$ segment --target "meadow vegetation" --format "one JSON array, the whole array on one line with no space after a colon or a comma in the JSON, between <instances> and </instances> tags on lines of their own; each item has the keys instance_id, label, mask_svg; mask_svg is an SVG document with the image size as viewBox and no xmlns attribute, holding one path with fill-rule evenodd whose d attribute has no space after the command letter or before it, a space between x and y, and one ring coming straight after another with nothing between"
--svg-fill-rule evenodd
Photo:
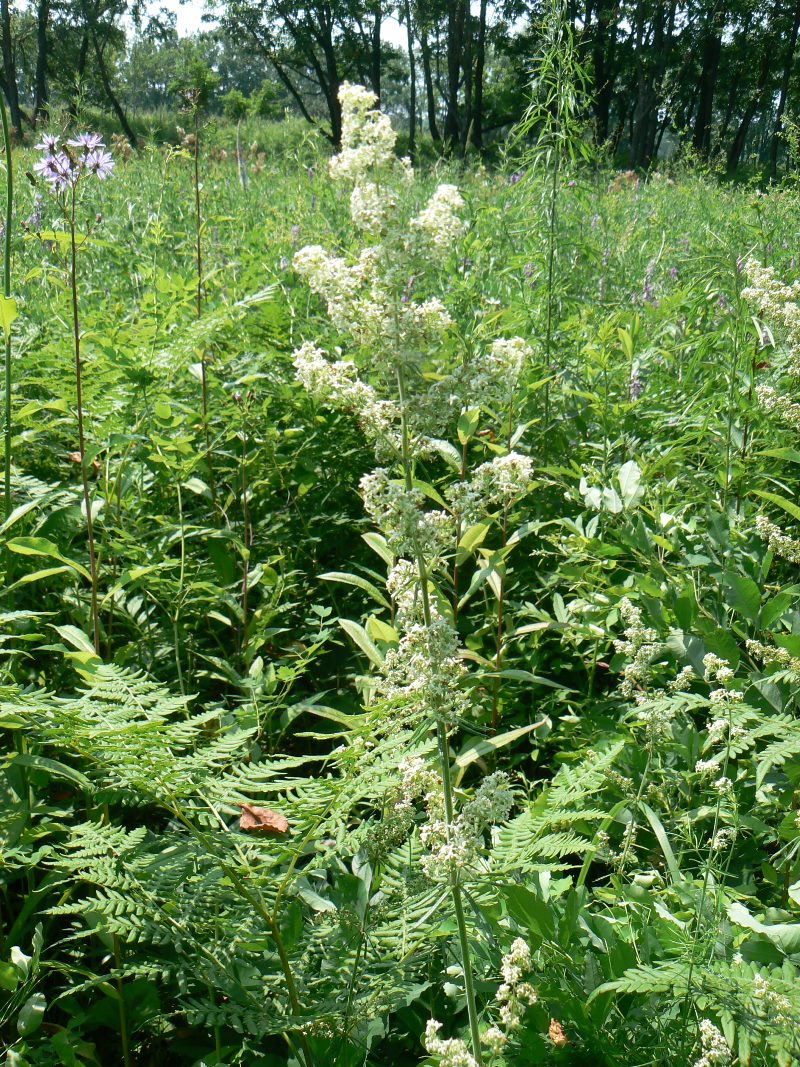
<instances>
[{"instance_id":1,"label":"meadow vegetation","mask_svg":"<svg viewBox=\"0 0 800 1067\"><path fill-rule=\"evenodd\" d=\"M233 126L211 141L188 120L182 146L129 152L116 140L113 173L49 182L41 151L15 149L10 273L0 321L10 348L9 490L0 532L3 728L0 1031L7 1065L329 1065L788 1065L800 1063L800 533L798 189L735 187L680 160L647 176L617 174L579 149L567 104L533 146L520 136L496 167L443 160L411 170L394 153L394 135L362 89L343 87L343 150L336 157L301 126L250 121L238 160Z\"/></svg>"}]
</instances>

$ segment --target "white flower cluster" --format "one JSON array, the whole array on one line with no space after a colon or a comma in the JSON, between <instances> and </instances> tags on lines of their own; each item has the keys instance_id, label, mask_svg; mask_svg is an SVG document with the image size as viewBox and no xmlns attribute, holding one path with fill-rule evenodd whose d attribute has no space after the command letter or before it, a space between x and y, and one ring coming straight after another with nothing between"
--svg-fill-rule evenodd
<instances>
[{"instance_id":1,"label":"white flower cluster","mask_svg":"<svg viewBox=\"0 0 800 1067\"><path fill-rule=\"evenodd\" d=\"M416 798L422 798L427 820L420 830L420 839L427 852L421 862L424 873L433 881L445 881L477 859L487 828L508 818L514 803L508 776L502 772L495 772L484 779L471 799L464 804L459 815L449 824L446 819L442 781L438 773L431 769L420 756L405 757L400 764L401 779L396 809L399 813L409 813Z\"/></svg>"},{"instance_id":2,"label":"white flower cluster","mask_svg":"<svg viewBox=\"0 0 800 1067\"><path fill-rule=\"evenodd\" d=\"M685 692L695 679L696 675L694 669L690 666L685 666L680 671L675 678L668 682L668 689L672 692Z\"/></svg>"},{"instance_id":3,"label":"white flower cluster","mask_svg":"<svg viewBox=\"0 0 800 1067\"><path fill-rule=\"evenodd\" d=\"M457 214L465 205L462 197L456 186L449 184L440 184L432 195L423 211L411 220L411 225L422 231L437 251L447 253L466 231L467 223Z\"/></svg>"},{"instance_id":4,"label":"white flower cluster","mask_svg":"<svg viewBox=\"0 0 800 1067\"><path fill-rule=\"evenodd\" d=\"M717 830L709 845L710 851L714 853L722 852L729 848L735 841L737 837L737 832L735 827L724 827Z\"/></svg>"},{"instance_id":5,"label":"white flower cluster","mask_svg":"<svg viewBox=\"0 0 800 1067\"><path fill-rule=\"evenodd\" d=\"M707 681L716 681L724 685L734 679L734 671L731 669L727 660L725 660L713 653L707 653L703 659L703 664L705 671Z\"/></svg>"},{"instance_id":6,"label":"white flower cluster","mask_svg":"<svg viewBox=\"0 0 800 1067\"><path fill-rule=\"evenodd\" d=\"M746 647L751 656L765 665L777 664L795 672L800 672L800 659L791 655L787 649L777 646L769 646L754 640L747 640Z\"/></svg>"},{"instance_id":7,"label":"white flower cluster","mask_svg":"<svg viewBox=\"0 0 800 1067\"><path fill-rule=\"evenodd\" d=\"M403 484L389 477L389 472L383 468L377 468L361 478L360 487L366 511L378 527L384 531L389 547L395 554L413 556L422 555L429 561L436 559L453 544L455 529L452 517L442 510L424 510L424 494L418 489L407 490Z\"/></svg>"},{"instance_id":8,"label":"white flower cluster","mask_svg":"<svg viewBox=\"0 0 800 1067\"><path fill-rule=\"evenodd\" d=\"M439 1067L477 1067L477 1062L469 1051L465 1042L460 1039L443 1039L438 1036L442 1026L441 1022L431 1019L426 1026L424 1042L425 1048L429 1055L439 1056Z\"/></svg>"},{"instance_id":9,"label":"white flower cluster","mask_svg":"<svg viewBox=\"0 0 800 1067\"><path fill-rule=\"evenodd\" d=\"M532 967L530 948L522 938L517 938L512 944L508 953L503 957L501 965L501 974L503 981L496 993L496 999L500 1005L500 1018L507 1032L520 1027L522 1016L526 1008L537 1003L538 998L536 990L529 982L525 980Z\"/></svg>"},{"instance_id":10,"label":"white flower cluster","mask_svg":"<svg viewBox=\"0 0 800 1067\"><path fill-rule=\"evenodd\" d=\"M695 1061L693 1067L723 1067L731 1063L732 1056L731 1050L723 1035L717 1027L707 1019L703 1019L700 1024L701 1057Z\"/></svg>"},{"instance_id":11,"label":"white flower cluster","mask_svg":"<svg viewBox=\"0 0 800 1067\"><path fill-rule=\"evenodd\" d=\"M756 391L757 399L762 407L767 411L776 415L783 421L797 430L800 430L800 404L777 392L775 388L765 385L758 385Z\"/></svg>"},{"instance_id":12,"label":"white flower cluster","mask_svg":"<svg viewBox=\"0 0 800 1067\"><path fill-rule=\"evenodd\" d=\"M742 297L750 302L767 318L781 323L787 332L787 338L792 352L793 360L789 370L795 374L800 373L800 307L797 302L800 297L800 282L795 282L788 286L778 278L774 268L763 266L753 259L748 259L744 268L751 285L742 290Z\"/></svg>"},{"instance_id":13,"label":"white flower cluster","mask_svg":"<svg viewBox=\"0 0 800 1067\"><path fill-rule=\"evenodd\" d=\"M387 166L392 158L396 140L389 118L376 108L377 96L362 86L344 82L339 89L339 99L342 115L342 150L329 161L329 172L332 179L357 182L371 171Z\"/></svg>"},{"instance_id":14,"label":"white flower cluster","mask_svg":"<svg viewBox=\"0 0 800 1067\"><path fill-rule=\"evenodd\" d=\"M358 344L373 345L376 351L394 354L398 346L424 348L453 324L447 310L437 297L418 302L397 300L382 270L384 251L380 245L374 245L362 250L357 260L351 264L341 257L330 255L320 246L304 246L294 255L293 264L298 273L305 278L311 290L326 301L329 318L336 328L351 335Z\"/></svg>"},{"instance_id":15,"label":"white flower cluster","mask_svg":"<svg viewBox=\"0 0 800 1067\"><path fill-rule=\"evenodd\" d=\"M639 689L645 689L650 676L650 664L660 647L656 631L643 625L641 610L632 603L627 597L623 597L619 604L619 611L625 623L624 639L619 639L614 642L616 651L630 658L623 670L623 679L619 688L622 695L628 698L634 697Z\"/></svg>"},{"instance_id":16,"label":"white flower cluster","mask_svg":"<svg viewBox=\"0 0 800 1067\"><path fill-rule=\"evenodd\" d=\"M532 478L532 462L530 458L515 452L511 452L506 455L497 457L491 461L479 466L473 475L473 483L479 490L486 501L492 504L506 504L524 494Z\"/></svg>"},{"instance_id":17,"label":"white flower cluster","mask_svg":"<svg viewBox=\"0 0 800 1067\"><path fill-rule=\"evenodd\" d=\"M508 506L526 492L532 477L532 462L530 458L515 452L511 452L481 465L475 470L471 478L452 483L446 487L445 494L450 509L463 526L468 526L478 521L491 507L499 505Z\"/></svg>"},{"instance_id":18,"label":"white flower cluster","mask_svg":"<svg viewBox=\"0 0 800 1067\"><path fill-rule=\"evenodd\" d=\"M398 703L406 714L420 713L452 726L469 712L469 698L461 686L467 671L458 656L459 647L456 633L445 619L436 616L428 627L423 624L412 624L404 632L397 647L387 651L381 670L382 677L378 682L377 693L382 699Z\"/></svg>"},{"instance_id":19,"label":"white flower cluster","mask_svg":"<svg viewBox=\"0 0 800 1067\"><path fill-rule=\"evenodd\" d=\"M800 541L787 536L776 524L770 522L763 516L757 516L756 521L756 529L759 535L767 542L768 548L775 555L791 562L800 563Z\"/></svg>"},{"instance_id":20,"label":"white flower cluster","mask_svg":"<svg viewBox=\"0 0 800 1067\"><path fill-rule=\"evenodd\" d=\"M328 361L325 352L308 341L293 353L293 362L299 380L310 395L319 403L353 413L365 434L371 441L394 439L394 428L399 418L398 406L391 401L378 399L375 389L358 378L358 369L352 361Z\"/></svg>"},{"instance_id":21,"label":"white flower cluster","mask_svg":"<svg viewBox=\"0 0 800 1067\"><path fill-rule=\"evenodd\" d=\"M779 1025L786 1026L791 1025L793 1012L792 1004L789 998L772 988L768 980L760 974L756 973L753 980L753 996L755 1000L769 1010L770 1014L774 1015L774 1022Z\"/></svg>"},{"instance_id":22,"label":"white flower cluster","mask_svg":"<svg viewBox=\"0 0 800 1067\"><path fill-rule=\"evenodd\" d=\"M432 385L426 398L427 404L439 417L440 423L454 411L475 406L479 402L482 407L489 410L506 408L513 397L523 366L533 358L533 350L527 342L520 338L494 340L489 348L476 351L464 362L454 370Z\"/></svg>"},{"instance_id":23,"label":"white flower cluster","mask_svg":"<svg viewBox=\"0 0 800 1067\"><path fill-rule=\"evenodd\" d=\"M445 881L454 873L470 865L478 857L486 829L496 823L507 819L513 805L513 795L506 775L500 771L485 778L472 799L464 804L461 812L449 826L443 817L436 818L436 808L428 808L428 821L419 834L428 854L422 860L423 870L432 881Z\"/></svg>"}]
</instances>

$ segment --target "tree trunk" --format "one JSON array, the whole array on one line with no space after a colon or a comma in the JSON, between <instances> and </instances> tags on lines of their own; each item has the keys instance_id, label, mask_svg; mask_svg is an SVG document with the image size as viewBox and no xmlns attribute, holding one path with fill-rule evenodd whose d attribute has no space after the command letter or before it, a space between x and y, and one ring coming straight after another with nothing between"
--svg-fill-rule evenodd
<instances>
[{"instance_id":1,"label":"tree trunk","mask_svg":"<svg viewBox=\"0 0 800 1067\"><path fill-rule=\"evenodd\" d=\"M11 124L16 130L19 138L22 133L22 117L19 102L14 52L12 43L11 24L11 16L9 0L0 0L0 51L2 55L5 83L5 90L8 102Z\"/></svg>"},{"instance_id":2,"label":"tree trunk","mask_svg":"<svg viewBox=\"0 0 800 1067\"><path fill-rule=\"evenodd\" d=\"M472 20L468 1L465 5L465 13L462 55L463 85L463 120L461 124L459 146L460 154L463 158L466 152L467 144L471 136L473 117L473 89Z\"/></svg>"},{"instance_id":3,"label":"tree trunk","mask_svg":"<svg viewBox=\"0 0 800 1067\"><path fill-rule=\"evenodd\" d=\"M406 23L407 37L407 46L409 69L409 154L413 163L415 157L416 121L416 68L414 48L414 39L410 4L410 0L405 0L404 9L404 15Z\"/></svg>"},{"instance_id":4,"label":"tree trunk","mask_svg":"<svg viewBox=\"0 0 800 1067\"><path fill-rule=\"evenodd\" d=\"M766 92L770 71L774 38L769 34L762 43L763 50L761 67L758 68L758 78L755 85L755 90L749 100L740 121L730 147L727 151L727 171L731 172L736 170L746 143L751 124L756 112L762 105ZM733 103L735 92L731 94Z\"/></svg>"},{"instance_id":5,"label":"tree trunk","mask_svg":"<svg viewBox=\"0 0 800 1067\"><path fill-rule=\"evenodd\" d=\"M800 1L794 7L792 26L782 74L777 111L770 144L767 177L771 180L775 180L777 169L777 160L780 140L789 87L800 25Z\"/></svg>"},{"instance_id":6,"label":"tree trunk","mask_svg":"<svg viewBox=\"0 0 800 1067\"><path fill-rule=\"evenodd\" d=\"M114 92L112 87L103 55L94 25L92 23L90 30L94 50L103 87L107 97L124 133L132 148L137 149L137 138L128 121L126 114Z\"/></svg>"},{"instance_id":7,"label":"tree trunk","mask_svg":"<svg viewBox=\"0 0 800 1067\"><path fill-rule=\"evenodd\" d=\"M50 17L50 0L39 0L37 11L37 54L35 76L35 94L33 114L34 125L40 116L47 117L48 105L47 66L48 50L48 28Z\"/></svg>"},{"instance_id":8,"label":"tree trunk","mask_svg":"<svg viewBox=\"0 0 800 1067\"><path fill-rule=\"evenodd\" d=\"M701 154L705 155L709 152L713 112L713 102L716 85L718 69L721 52L721 35L719 27L714 21L714 14L709 16L704 36L701 60L701 74L699 84L699 93L693 138L693 146Z\"/></svg>"},{"instance_id":9,"label":"tree trunk","mask_svg":"<svg viewBox=\"0 0 800 1067\"><path fill-rule=\"evenodd\" d=\"M465 15L465 3L460 0L448 0L447 52L447 87L446 110L444 129L444 140L449 145L458 144L460 132L459 108L458 104L463 45L463 30Z\"/></svg>"},{"instance_id":10,"label":"tree trunk","mask_svg":"<svg viewBox=\"0 0 800 1067\"><path fill-rule=\"evenodd\" d=\"M370 63L372 88L378 99L378 107L380 107L381 95L381 60L382 56L381 49L382 11L380 3L375 6L374 11L371 41Z\"/></svg>"},{"instance_id":11,"label":"tree trunk","mask_svg":"<svg viewBox=\"0 0 800 1067\"><path fill-rule=\"evenodd\" d=\"M476 47L475 76L473 106L471 143L478 152L482 152L483 144L483 95L485 71L486 38L487 22L487 0L481 0L480 6Z\"/></svg>"},{"instance_id":12,"label":"tree trunk","mask_svg":"<svg viewBox=\"0 0 800 1067\"><path fill-rule=\"evenodd\" d=\"M441 135L438 128L436 114L436 105L432 71L430 46L426 30L420 26L419 32L422 57L426 96L428 124L431 137L436 144L441 141Z\"/></svg>"},{"instance_id":13,"label":"tree trunk","mask_svg":"<svg viewBox=\"0 0 800 1067\"><path fill-rule=\"evenodd\" d=\"M592 37L592 59L594 68L595 88L595 111L596 133L598 143L604 142L609 136L610 117L614 78L613 63L616 40L616 25L610 30L611 9L609 3L601 1L597 7L595 27Z\"/></svg>"}]
</instances>

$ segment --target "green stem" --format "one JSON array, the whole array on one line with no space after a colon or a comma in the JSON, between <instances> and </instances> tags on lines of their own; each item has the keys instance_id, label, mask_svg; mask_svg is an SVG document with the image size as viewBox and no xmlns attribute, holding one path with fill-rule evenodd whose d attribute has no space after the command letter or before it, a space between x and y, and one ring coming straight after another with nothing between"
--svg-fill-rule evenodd
<instances>
[{"instance_id":1,"label":"green stem","mask_svg":"<svg viewBox=\"0 0 800 1067\"><path fill-rule=\"evenodd\" d=\"M4 243L4 289L3 294L6 301L11 300L11 238L13 203L13 171L10 134L7 110L0 94L0 118L2 125L6 165L6 201ZM5 374L4 419L5 454L4 459L4 495L5 517L7 520L11 511L11 490L10 486L11 458L11 326L10 322L4 327L5 351L4 370Z\"/></svg>"},{"instance_id":2,"label":"green stem","mask_svg":"<svg viewBox=\"0 0 800 1067\"><path fill-rule=\"evenodd\" d=\"M449 881L457 927L469 1022L473 1057L478 1067L482 1067L481 1044L471 959L461 892L457 872L451 872ZM449 743L445 723L437 716L436 730L444 796L445 820L448 838L454 818L453 793L450 763ZM403 368L398 366L397 376L401 421L402 459L406 492L411 493L413 485L407 417L407 401ZM416 545L415 552L421 590L421 598L424 624L429 630L432 623L427 567L422 553Z\"/></svg>"},{"instance_id":3,"label":"green stem","mask_svg":"<svg viewBox=\"0 0 800 1067\"><path fill-rule=\"evenodd\" d=\"M84 504L86 515L91 587L91 613L94 649L100 655L100 635L98 601L98 583L93 520L86 457L82 391L81 339L77 281L77 250L75 226L76 202L76 188L74 183L71 188L70 213L70 284L71 288L77 412L80 463Z\"/></svg>"}]
</instances>

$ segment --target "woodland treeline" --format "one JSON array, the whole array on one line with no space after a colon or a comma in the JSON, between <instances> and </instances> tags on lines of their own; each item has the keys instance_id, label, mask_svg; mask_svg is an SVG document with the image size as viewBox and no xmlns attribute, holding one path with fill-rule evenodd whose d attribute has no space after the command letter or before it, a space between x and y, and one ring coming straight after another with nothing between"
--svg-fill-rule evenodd
<instances>
[{"instance_id":1,"label":"woodland treeline","mask_svg":"<svg viewBox=\"0 0 800 1067\"><path fill-rule=\"evenodd\" d=\"M317 0L225 0L205 5L210 29L180 39L174 13L114 0L2 0L2 86L16 130L34 130L55 103L75 110L81 101L113 111L127 135L133 134L128 116L176 106L172 86L181 70L200 63L214 71L216 90L210 106L222 110L225 99L246 99L256 111L275 118L292 111L318 126L336 147L342 134L338 88L346 79L370 86L413 142L423 136L441 149L462 154L495 143L522 116L529 94L530 71L540 46L543 23L556 7L576 41L586 88L585 119L597 142L609 146L618 163L642 169L679 144L734 171L746 164L761 164L771 176L793 161L794 115L798 107L800 0L731 3L588 0L584 3L466 0Z\"/></svg>"}]
</instances>

